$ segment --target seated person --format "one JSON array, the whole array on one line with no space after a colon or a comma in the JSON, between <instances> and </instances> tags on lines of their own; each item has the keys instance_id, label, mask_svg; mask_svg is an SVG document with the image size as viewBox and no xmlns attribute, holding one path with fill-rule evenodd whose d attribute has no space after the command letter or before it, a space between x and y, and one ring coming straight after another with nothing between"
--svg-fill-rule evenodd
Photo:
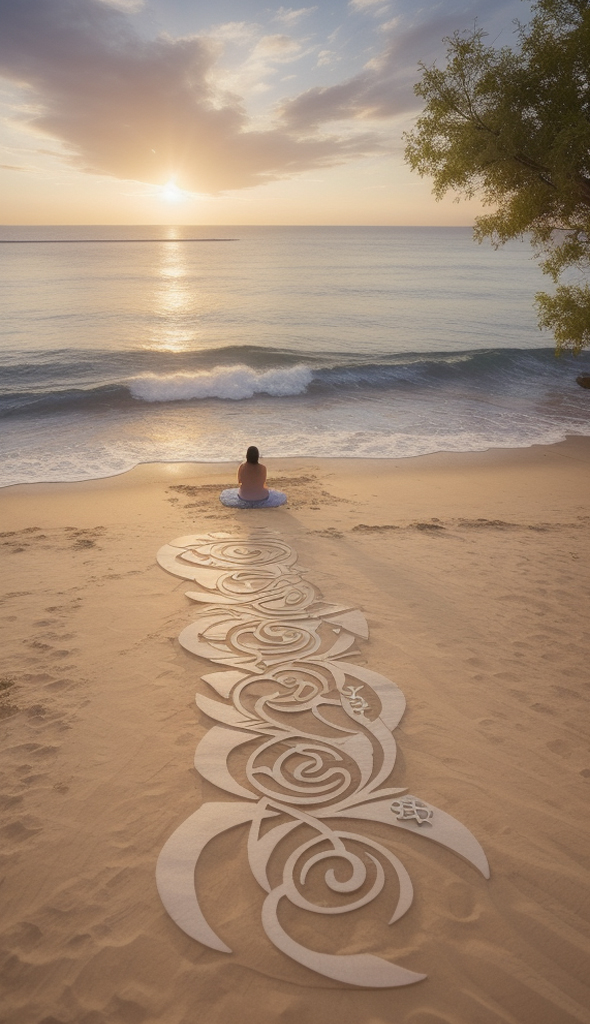
<instances>
[{"instance_id":1,"label":"seated person","mask_svg":"<svg viewBox=\"0 0 590 1024\"><path fill-rule=\"evenodd\" d=\"M266 467L259 462L259 449L255 446L250 446L247 451L246 460L239 468L238 473L239 488L229 488L222 491L219 499L223 505L233 508L275 508L285 504L287 500L287 495L280 491L270 489L265 486L267 473Z\"/></svg>"},{"instance_id":2,"label":"seated person","mask_svg":"<svg viewBox=\"0 0 590 1024\"><path fill-rule=\"evenodd\" d=\"M269 495L269 491L265 486L267 471L265 466L259 462L259 449L255 446L250 446L247 450L245 462L241 464L238 470L238 481L240 485L238 492L239 497L246 501L261 501L267 499Z\"/></svg>"}]
</instances>

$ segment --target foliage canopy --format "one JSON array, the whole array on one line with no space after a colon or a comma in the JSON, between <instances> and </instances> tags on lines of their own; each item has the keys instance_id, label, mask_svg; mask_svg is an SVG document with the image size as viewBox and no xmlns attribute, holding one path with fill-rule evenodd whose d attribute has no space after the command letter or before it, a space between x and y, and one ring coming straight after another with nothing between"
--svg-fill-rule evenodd
<instances>
[{"instance_id":1,"label":"foliage canopy","mask_svg":"<svg viewBox=\"0 0 590 1024\"><path fill-rule=\"evenodd\" d=\"M485 33L476 27L469 33L456 32L448 41L447 66L442 70L421 64L422 76L414 91L426 102L413 130L406 134L406 160L419 174L432 176L434 195L440 199L449 189L470 198L479 193L485 205L495 207L495 212L476 218L474 233L479 242L488 237L496 247L513 238L528 234L543 269L556 283L565 272L567 283L560 283L553 295L541 293L536 296L540 326L553 330L559 352L566 349L576 353L590 344L590 287L586 281L590 263L590 0L536 0L531 21L524 26L517 22L518 47L495 49L484 44Z\"/></svg>"}]
</instances>

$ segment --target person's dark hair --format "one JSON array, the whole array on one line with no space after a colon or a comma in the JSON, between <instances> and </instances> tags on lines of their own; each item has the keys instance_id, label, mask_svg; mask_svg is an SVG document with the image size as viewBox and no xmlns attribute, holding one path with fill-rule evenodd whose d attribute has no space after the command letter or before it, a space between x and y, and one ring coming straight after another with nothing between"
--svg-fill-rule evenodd
<instances>
[{"instance_id":1,"label":"person's dark hair","mask_svg":"<svg viewBox=\"0 0 590 1024\"><path fill-rule=\"evenodd\" d=\"M255 446L249 446L247 450L246 457L247 462L254 464L258 463L259 459L259 449Z\"/></svg>"}]
</instances>

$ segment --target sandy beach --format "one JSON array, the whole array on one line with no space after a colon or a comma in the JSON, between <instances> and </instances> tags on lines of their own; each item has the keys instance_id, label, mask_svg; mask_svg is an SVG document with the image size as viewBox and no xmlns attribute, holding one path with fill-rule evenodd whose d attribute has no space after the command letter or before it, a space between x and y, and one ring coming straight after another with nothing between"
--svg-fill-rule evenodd
<instances>
[{"instance_id":1,"label":"sandy beach","mask_svg":"<svg viewBox=\"0 0 590 1024\"><path fill-rule=\"evenodd\" d=\"M83 483L18 486L0 490L1 575L0 766L2 912L0 917L1 1019L7 1024L308 1024L570 1024L590 1021L590 901L588 802L589 789L590 438L572 437L554 446L389 460L267 460L270 485L288 492L289 503L281 509L240 511L221 507L217 494L234 483L235 466L212 464L149 465L114 478ZM346 600L365 613L371 634L361 646L365 663L398 683L408 706L397 733L396 782L457 818L478 838L491 864L489 881L444 848L408 842L400 853L416 888L413 907L394 928L364 915L358 933L342 928L344 951L369 950L428 976L418 984L396 989L357 989L319 976L273 948L260 927L261 894L233 831L220 838L202 866L206 909L215 910L235 950L230 956L206 948L184 934L165 912L155 885L156 858L170 833L205 801L224 798L193 769L194 746L211 725L193 703L206 663L180 647L177 635L195 618L186 583L156 564L157 549L179 536L224 531L240 538L261 527L277 530L327 601ZM387 832L375 826L373 836L385 843Z\"/></svg>"}]
</instances>

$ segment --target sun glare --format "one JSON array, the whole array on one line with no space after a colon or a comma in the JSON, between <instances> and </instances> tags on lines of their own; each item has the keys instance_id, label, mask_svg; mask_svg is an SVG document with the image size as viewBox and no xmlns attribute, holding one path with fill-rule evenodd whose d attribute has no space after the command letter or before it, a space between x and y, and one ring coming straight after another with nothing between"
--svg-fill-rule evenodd
<instances>
[{"instance_id":1,"label":"sun glare","mask_svg":"<svg viewBox=\"0 0 590 1024\"><path fill-rule=\"evenodd\" d=\"M160 197L170 203L176 203L185 200L189 195L177 186L173 178L160 188Z\"/></svg>"}]
</instances>

